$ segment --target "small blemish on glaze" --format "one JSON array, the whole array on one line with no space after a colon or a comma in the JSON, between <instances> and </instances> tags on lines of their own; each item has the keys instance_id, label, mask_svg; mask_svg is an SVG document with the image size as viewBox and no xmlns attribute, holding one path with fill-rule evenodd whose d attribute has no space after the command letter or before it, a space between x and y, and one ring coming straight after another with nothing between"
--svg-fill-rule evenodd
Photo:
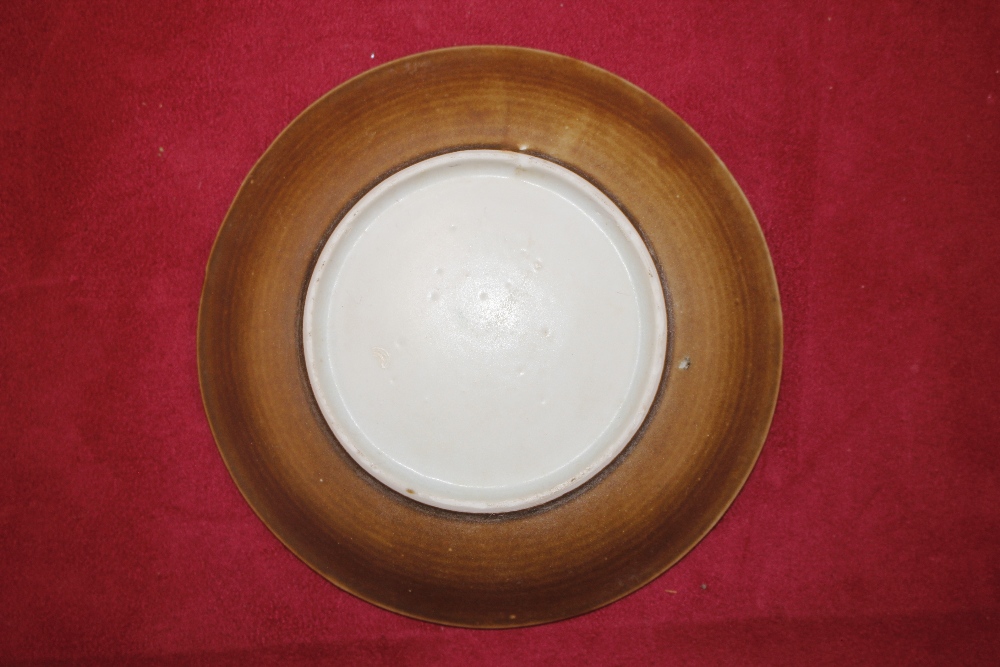
<instances>
[{"instance_id":1,"label":"small blemish on glaze","mask_svg":"<svg viewBox=\"0 0 1000 667\"><path fill-rule=\"evenodd\" d=\"M440 294L438 290L433 290L429 293L428 297L430 301L438 301L440 298Z\"/></svg>"},{"instance_id":2,"label":"small blemish on glaze","mask_svg":"<svg viewBox=\"0 0 1000 667\"><path fill-rule=\"evenodd\" d=\"M390 358L389 353L384 349L380 347L373 347L372 350L374 356L381 368L385 369L389 366Z\"/></svg>"},{"instance_id":3,"label":"small blemish on glaze","mask_svg":"<svg viewBox=\"0 0 1000 667\"><path fill-rule=\"evenodd\" d=\"M488 299L489 297L488 293L485 291L481 291L479 294L479 298L484 301Z\"/></svg>"},{"instance_id":4,"label":"small blemish on glaze","mask_svg":"<svg viewBox=\"0 0 1000 667\"><path fill-rule=\"evenodd\" d=\"M536 260L533 265L533 267L535 271L539 271L543 268L543 264L540 260Z\"/></svg>"},{"instance_id":5,"label":"small blemish on glaze","mask_svg":"<svg viewBox=\"0 0 1000 667\"><path fill-rule=\"evenodd\" d=\"M691 360L689 356L685 356L678 365L679 370L688 370L691 366Z\"/></svg>"}]
</instances>

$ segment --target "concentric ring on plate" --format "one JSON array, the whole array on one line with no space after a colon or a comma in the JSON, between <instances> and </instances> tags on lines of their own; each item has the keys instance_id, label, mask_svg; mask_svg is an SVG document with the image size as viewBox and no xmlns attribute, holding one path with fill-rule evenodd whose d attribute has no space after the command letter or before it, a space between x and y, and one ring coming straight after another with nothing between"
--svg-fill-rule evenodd
<instances>
[{"instance_id":1,"label":"concentric ring on plate","mask_svg":"<svg viewBox=\"0 0 1000 667\"><path fill-rule=\"evenodd\" d=\"M341 220L317 259L304 304L303 332L306 367L316 401L339 443L369 473L394 490L420 502L455 511L494 513L530 508L548 502L587 482L622 451L642 424L659 386L666 353L666 309L658 272L640 235L614 203L579 175L542 158L508 151L461 150L429 158L399 171L365 194Z\"/></svg>"},{"instance_id":2,"label":"concentric ring on plate","mask_svg":"<svg viewBox=\"0 0 1000 667\"><path fill-rule=\"evenodd\" d=\"M774 409L781 368L781 312L770 256L751 208L724 165L686 124L652 97L616 76L571 58L510 47L464 47L420 54L384 65L348 81L312 105L279 136L247 177L220 230L206 273L198 331L199 372L206 411L222 456L246 500L276 536L313 569L345 590L382 607L421 619L473 627L506 627L542 623L586 612L622 597L656 577L691 549L715 524L740 490L761 450ZM561 164L606 194L639 231L657 267L667 302L669 350L653 405L629 445L606 467L582 486L541 506L502 514L467 514L421 504L383 485L359 466L334 437L313 395L303 355L302 322L307 287L320 251L347 211L370 190L400 170L433 156L473 149L517 152Z\"/></svg>"}]
</instances>

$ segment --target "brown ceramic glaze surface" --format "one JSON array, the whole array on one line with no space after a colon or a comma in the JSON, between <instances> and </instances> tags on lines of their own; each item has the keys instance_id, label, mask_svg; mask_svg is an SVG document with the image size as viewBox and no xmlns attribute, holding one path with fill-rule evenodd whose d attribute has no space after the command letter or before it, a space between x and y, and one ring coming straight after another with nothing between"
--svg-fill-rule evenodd
<instances>
[{"instance_id":1,"label":"brown ceramic glaze surface","mask_svg":"<svg viewBox=\"0 0 1000 667\"><path fill-rule=\"evenodd\" d=\"M223 224L210 259L202 298L198 337L199 370L206 411L225 463L248 502L273 532L306 563L341 588L382 607L421 619L462 626L505 627L542 623L590 611L636 590L675 563L707 533L734 499L758 457L771 420L779 383L782 350L780 302L768 251L752 210L724 165L685 123L645 92L604 71L572 59L537 51L500 47L467 47L424 53L384 65L343 84L310 107L281 134L248 176ZM499 515L470 515L434 509L396 494L362 471L338 444L316 406L304 368L301 334L303 296L317 253L344 212L366 191L398 169L435 154L472 147L520 150L555 161L583 175L612 198L641 231L660 270L668 302L670 329L667 365L657 399L642 429L622 454L597 477L570 494L535 509Z\"/></svg>"}]
</instances>

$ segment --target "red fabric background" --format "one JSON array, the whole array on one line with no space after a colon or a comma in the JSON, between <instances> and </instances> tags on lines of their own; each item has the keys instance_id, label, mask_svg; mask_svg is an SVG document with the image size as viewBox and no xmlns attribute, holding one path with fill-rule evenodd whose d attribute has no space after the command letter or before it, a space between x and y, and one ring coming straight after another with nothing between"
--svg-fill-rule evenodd
<instances>
[{"instance_id":1,"label":"red fabric background","mask_svg":"<svg viewBox=\"0 0 1000 667\"><path fill-rule=\"evenodd\" d=\"M0 661L104 662L462 664L996 664L1000 643L1000 354L1000 3L986 2L650 2L479 0L338 3L7 1L0 6L0 550ZM466 631L413 621L373 607L331 587L280 545L246 505L222 464L202 411L196 373L195 334L200 287L213 238L245 174L282 128L319 95L372 65L426 49L471 43L517 44L556 51L595 63L641 86L680 114L712 145L739 181L761 220L776 265L786 321L785 375L772 433L746 488L717 528L680 565L627 599L579 619L517 631Z\"/></svg>"}]
</instances>

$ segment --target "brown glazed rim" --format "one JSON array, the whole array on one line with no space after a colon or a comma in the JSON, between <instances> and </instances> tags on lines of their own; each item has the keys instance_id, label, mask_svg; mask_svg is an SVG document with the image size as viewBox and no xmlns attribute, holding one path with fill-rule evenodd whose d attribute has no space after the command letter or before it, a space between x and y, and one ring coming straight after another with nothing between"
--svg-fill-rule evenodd
<instances>
[{"instance_id":1,"label":"brown glazed rim","mask_svg":"<svg viewBox=\"0 0 1000 667\"><path fill-rule=\"evenodd\" d=\"M411 617L451 625L486 628L526 626L570 617L601 607L645 585L683 557L715 525L744 484L759 455L773 415L782 367L782 320L775 275L761 230L745 197L721 161L692 129L653 97L608 72L570 58L530 49L489 46L453 48L418 54L380 66L341 85L313 104L283 131L247 176L220 230L207 267L198 325L198 365L205 409L220 452L236 484L258 516L293 553L335 585L371 603ZM365 192L397 170L431 156L472 147L528 152L571 168L605 192L637 226L659 268L668 304L668 357L657 398L637 436L615 461L587 484L538 508L504 514L474 515L435 509L395 493L364 472L337 442L316 405L304 367L301 333L303 299L316 257L338 221Z\"/></svg>"}]
</instances>

